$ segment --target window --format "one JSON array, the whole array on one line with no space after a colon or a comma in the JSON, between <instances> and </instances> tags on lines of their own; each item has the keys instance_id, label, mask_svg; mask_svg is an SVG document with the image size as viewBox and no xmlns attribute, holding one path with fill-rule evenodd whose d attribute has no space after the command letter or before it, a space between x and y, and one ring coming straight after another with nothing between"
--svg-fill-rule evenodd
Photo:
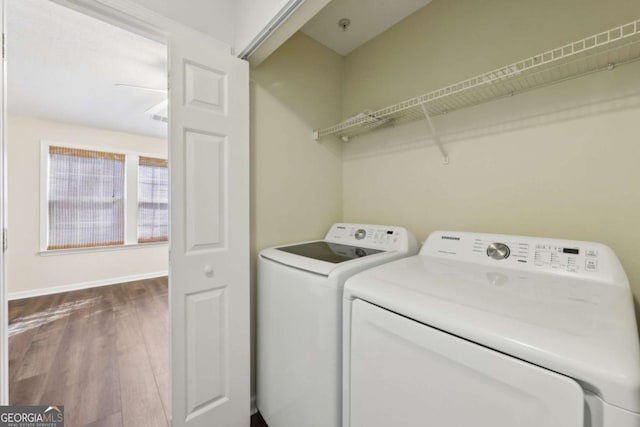
<instances>
[{"instance_id":1,"label":"window","mask_svg":"<svg viewBox=\"0 0 640 427\"><path fill-rule=\"evenodd\" d=\"M124 199L125 155L51 146L49 146L49 233L47 250L118 245L124 244Z\"/></svg>"},{"instance_id":2,"label":"window","mask_svg":"<svg viewBox=\"0 0 640 427\"><path fill-rule=\"evenodd\" d=\"M168 241L168 166L166 160L141 156L139 159L138 178L138 243Z\"/></svg>"},{"instance_id":3,"label":"window","mask_svg":"<svg viewBox=\"0 0 640 427\"><path fill-rule=\"evenodd\" d=\"M129 153L116 153L53 145L43 141L43 191L41 250L81 249L86 248L110 247L168 241L168 167L167 160Z\"/></svg>"}]
</instances>

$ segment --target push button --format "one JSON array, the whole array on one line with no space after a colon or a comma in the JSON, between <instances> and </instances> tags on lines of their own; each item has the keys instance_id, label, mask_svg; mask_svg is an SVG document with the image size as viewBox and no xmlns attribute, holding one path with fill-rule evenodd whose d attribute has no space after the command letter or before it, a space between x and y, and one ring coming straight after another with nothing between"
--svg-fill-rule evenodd
<instances>
[{"instance_id":1,"label":"push button","mask_svg":"<svg viewBox=\"0 0 640 427\"><path fill-rule=\"evenodd\" d=\"M587 259L585 263L585 270L591 272L597 272L597 260L593 259Z\"/></svg>"}]
</instances>

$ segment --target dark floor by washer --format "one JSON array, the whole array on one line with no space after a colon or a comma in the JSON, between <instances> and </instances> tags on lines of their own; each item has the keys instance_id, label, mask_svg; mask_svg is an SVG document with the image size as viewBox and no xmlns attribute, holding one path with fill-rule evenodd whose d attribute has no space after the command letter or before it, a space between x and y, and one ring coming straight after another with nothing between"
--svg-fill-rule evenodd
<instances>
[{"instance_id":1,"label":"dark floor by washer","mask_svg":"<svg viewBox=\"0 0 640 427\"><path fill-rule=\"evenodd\" d=\"M268 427L268 426L262 417L259 413L257 413L252 416L251 421L251 427Z\"/></svg>"}]
</instances>

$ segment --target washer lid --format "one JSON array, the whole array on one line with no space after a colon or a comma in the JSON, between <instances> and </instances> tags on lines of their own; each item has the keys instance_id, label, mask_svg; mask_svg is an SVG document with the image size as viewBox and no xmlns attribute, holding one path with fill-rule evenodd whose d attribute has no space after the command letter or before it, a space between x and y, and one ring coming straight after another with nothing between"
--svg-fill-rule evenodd
<instances>
[{"instance_id":1,"label":"washer lid","mask_svg":"<svg viewBox=\"0 0 640 427\"><path fill-rule=\"evenodd\" d=\"M324 241L315 241L306 243L276 248L278 250L309 258L336 264L371 255L382 252L381 250L328 242Z\"/></svg>"},{"instance_id":2,"label":"washer lid","mask_svg":"<svg viewBox=\"0 0 640 427\"><path fill-rule=\"evenodd\" d=\"M265 249L260 252L260 256L287 266L325 276L329 276L332 272L336 271L340 268L349 269L354 268L353 264L361 262L365 262L371 258L376 258L392 252L354 246L339 244L323 241L313 241L304 243Z\"/></svg>"},{"instance_id":3,"label":"washer lid","mask_svg":"<svg viewBox=\"0 0 640 427\"><path fill-rule=\"evenodd\" d=\"M260 252L260 256L282 264L321 275L327 276L341 272L348 272L352 274L366 266L370 266L396 257L415 254L417 250L417 244L414 236L406 228L394 226L345 223L336 223L330 229L323 240L292 244L266 249Z\"/></svg>"},{"instance_id":4,"label":"washer lid","mask_svg":"<svg viewBox=\"0 0 640 427\"><path fill-rule=\"evenodd\" d=\"M359 298L454 335L574 378L585 388L599 395L608 403L633 411L640 412L640 353L632 297L628 287L572 278L561 275L543 274L459 261L424 255L419 255L389 263L360 273L347 280L343 297L349 299Z\"/></svg>"}]
</instances>

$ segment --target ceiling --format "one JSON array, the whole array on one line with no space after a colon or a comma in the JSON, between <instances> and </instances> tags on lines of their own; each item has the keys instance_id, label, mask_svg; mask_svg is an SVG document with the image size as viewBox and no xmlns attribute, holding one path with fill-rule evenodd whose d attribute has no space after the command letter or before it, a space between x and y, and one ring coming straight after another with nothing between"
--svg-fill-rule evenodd
<instances>
[{"instance_id":1,"label":"ceiling","mask_svg":"<svg viewBox=\"0 0 640 427\"><path fill-rule=\"evenodd\" d=\"M167 123L151 119L146 111L166 99L167 50L165 46L51 2L42 0L12 0L7 2L7 72L9 113L26 115L95 127L164 138L167 134ZM146 90L117 84L154 88L161 91ZM155 114L166 114L166 109Z\"/></svg>"},{"instance_id":2,"label":"ceiling","mask_svg":"<svg viewBox=\"0 0 640 427\"><path fill-rule=\"evenodd\" d=\"M317 41L342 55L346 55L356 48L360 46L400 21L428 3L432 0L333 0L302 28L303 32ZM338 23L344 17L351 21L350 25L344 32Z\"/></svg>"},{"instance_id":3,"label":"ceiling","mask_svg":"<svg viewBox=\"0 0 640 427\"><path fill-rule=\"evenodd\" d=\"M26 115L77 124L163 138L167 137L167 124L150 118L150 113L166 117L166 108L153 108L167 98L161 89L166 88L167 50L165 46L49 1L41 0L12 0L7 2L7 57L8 107L9 113ZM431 1L431 0L333 0L301 29L304 33L344 56ZM351 19L351 25L343 32L337 22L343 18ZM158 89L162 91L143 90L132 86Z\"/></svg>"}]
</instances>

